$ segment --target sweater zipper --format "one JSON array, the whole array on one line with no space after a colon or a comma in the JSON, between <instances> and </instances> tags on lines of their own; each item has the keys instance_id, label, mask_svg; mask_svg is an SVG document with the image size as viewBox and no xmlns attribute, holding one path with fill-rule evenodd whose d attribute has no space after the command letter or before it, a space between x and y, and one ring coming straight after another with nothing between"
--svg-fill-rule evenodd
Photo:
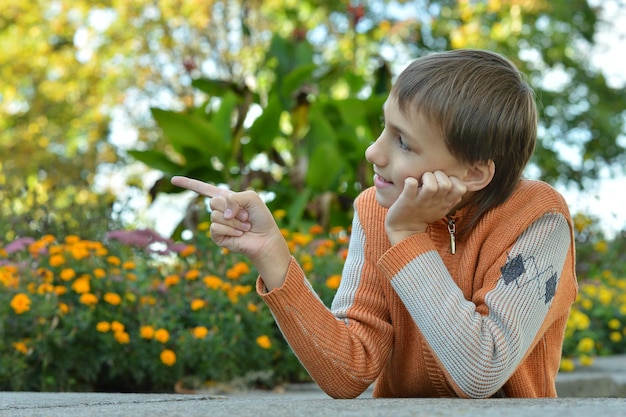
<instances>
[{"instance_id":1,"label":"sweater zipper","mask_svg":"<svg viewBox=\"0 0 626 417\"><path fill-rule=\"evenodd\" d=\"M456 227L454 219L448 219L448 230L450 237L450 253L454 255L456 252L456 239L455 235L456 231Z\"/></svg>"}]
</instances>

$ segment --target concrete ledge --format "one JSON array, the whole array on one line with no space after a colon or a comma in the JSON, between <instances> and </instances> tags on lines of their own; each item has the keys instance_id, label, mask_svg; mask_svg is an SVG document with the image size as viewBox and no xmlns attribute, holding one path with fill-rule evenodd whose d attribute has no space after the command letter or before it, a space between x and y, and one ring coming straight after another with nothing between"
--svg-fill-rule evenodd
<instances>
[{"instance_id":1,"label":"concrete ledge","mask_svg":"<svg viewBox=\"0 0 626 417\"><path fill-rule=\"evenodd\" d=\"M279 396L260 398L235 398L200 395L107 394L45 393L0 393L0 417L67 417L90 416L123 417L240 417L247 416L295 417L299 416L316 417L346 417L350 416L369 417L441 416L452 417L470 416L491 417L513 416L518 417L588 417L593 414L605 417L624 417L626 410L626 399L604 398L564 399L501 399L479 400L447 399L379 399L363 398L352 400L341 400Z\"/></svg>"}]
</instances>

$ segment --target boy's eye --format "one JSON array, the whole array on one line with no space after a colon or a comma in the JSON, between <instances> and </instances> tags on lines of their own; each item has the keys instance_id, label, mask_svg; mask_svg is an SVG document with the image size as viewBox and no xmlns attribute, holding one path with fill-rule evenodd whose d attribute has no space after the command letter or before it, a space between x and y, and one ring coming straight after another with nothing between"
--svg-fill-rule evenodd
<instances>
[{"instance_id":1,"label":"boy's eye","mask_svg":"<svg viewBox=\"0 0 626 417\"><path fill-rule=\"evenodd\" d=\"M406 150L410 150L409 146L405 143L401 136L399 136L397 137L398 145L399 145L401 149Z\"/></svg>"}]
</instances>

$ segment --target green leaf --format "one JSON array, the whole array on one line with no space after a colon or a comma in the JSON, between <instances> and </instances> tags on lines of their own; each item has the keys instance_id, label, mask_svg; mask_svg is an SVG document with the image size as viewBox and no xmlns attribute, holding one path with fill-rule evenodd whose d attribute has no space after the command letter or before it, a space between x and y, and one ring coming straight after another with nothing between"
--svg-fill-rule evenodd
<instances>
[{"instance_id":1,"label":"green leaf","mask_svg":"<svg viewBox=\"0 0 626 417\"><path fill-rule=\"evenodd\" d=\"M181 172L183 168L178 164L172 161L163 153L152 150L142 151L132 150L128 153L135 159L143 163L152 168L163 172L172 174Z\"/></svg>"},{"instance_id":2,"label":"green leaf","mask_svg":"<svg viewBox=\"0 0 626 417\"><path fill-rule=\"evenodd\" d=\"M221 136L224 143L228 145L232 139L232 126L233 113L237 103L237 99L234 93L229 91L222 97L219 109L214 113L211 121Z\"/></svg>"},{"instance_id":3,"label":"green leaf","mask_svg":"<svg viewBox=\"0 0 626 417\"><path fill-rule=\"evenodd\" d=\"M183 155L185 148L194 150L208 157L215 156L223 160L228 156L229 150L218 129L213 125L207 121L199 117L171 111L154 108L151 109L153 116L163 131L169 142L176 151Z\"/></svg>"},{"instance_id":4,"label":"green leaf","mask_svg":"<svg viewBox=\"0 0 626 417\"><path fill-rule=\"evenodd\" d=\"M315 148L310 159L306 180L307 186L318 191L331 191L336 187L338 178L344 167L344 162L335 145L326 141Z\"/></svg>"},{"instance_id":5,"label":"green leaf","mask_svg":"<svg viewBox=\"0 0 626 417\"><path fill-rule=\"evenodd\" d=\"M283 110L280 99L276 93L271 93L268 103L260 116L258 116L248 130L248 134L255 147L266 151L271 146L274 139L280 133L280 117Z\"/></svg>"},{"instance_id":6,"label":"green leaf","mask_svg":"<svg viewBox=\"0 0 626 417\"><path fill-rule=\"evenodd\" d=\"M317 66L314 63L303 65L298 67L289 73L283 78L282 82L281 91L281 95L286 98L290 98L293 93L306 82L310 80L313 73Z\"/></svg>"}]
</instances>

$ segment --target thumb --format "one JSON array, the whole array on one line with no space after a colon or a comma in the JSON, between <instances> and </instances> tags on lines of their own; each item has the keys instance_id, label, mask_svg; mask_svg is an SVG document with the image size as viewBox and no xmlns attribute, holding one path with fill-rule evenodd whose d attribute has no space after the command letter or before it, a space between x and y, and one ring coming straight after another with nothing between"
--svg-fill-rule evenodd
<instances>
[{"instance_id":1,"label":"thumb","mask_svg":"<svg viewBox=\"0 0 626 417\"><path fill-rule=\"evenodd\" d=\"M226 207L224 211L224 219L231 219L236 218L241 221L247 221L249 217L248 211L242 208L249 204L249 199L242 199L245 195L245 193L232 193L226 196ZM238 201L241 199L243 201Z\"/></svg>"}]
</instances>

